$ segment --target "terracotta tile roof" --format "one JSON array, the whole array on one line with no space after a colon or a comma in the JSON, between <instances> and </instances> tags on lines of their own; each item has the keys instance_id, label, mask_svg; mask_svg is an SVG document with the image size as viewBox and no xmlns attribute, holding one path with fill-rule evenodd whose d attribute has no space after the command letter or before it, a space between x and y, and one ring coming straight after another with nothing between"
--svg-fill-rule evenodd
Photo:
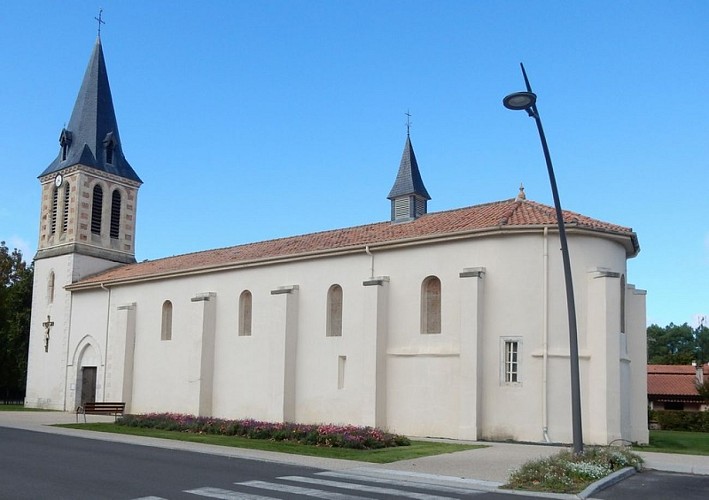
<instances>
[{"instance_id":1,"label":"terracotta tile roof","mask_svg":"<svg viewBox=\"0 0 709 500\"><path fill-rule=\"evenodd\" d=\"M696 380L696 367L687 365L648 365L647 390L649 396L687 396L698 397L698 393L695 386ZM703 370L704 380L709 380L709 365L704 365Z\"/></svg>"},{"instance_id":2,"label":"terracotta tile roof","mask_svg":"<svg viewBox=\"0 0 709 500\"><path fill-rule=\"evenodd\" d=\"M87 277L67 288L74 289L94 286L101 283L107 284L154 278L186 272L197 272L221 267L276 260L301 258L318 253L340 253L370 246L374 248L388 245L462 235L468 233L520 229L556 225L555 208L532 201L506 200L452 210L426 214L413 221L402 223L383 222L278 239L176 256L117 267L91 277ZM568 230L576 228L627 238L628 255L635 255L639 250L637 235L629 228L604 222L569 211L564 211L564 218Z\"/></svg>"}]
</instances>

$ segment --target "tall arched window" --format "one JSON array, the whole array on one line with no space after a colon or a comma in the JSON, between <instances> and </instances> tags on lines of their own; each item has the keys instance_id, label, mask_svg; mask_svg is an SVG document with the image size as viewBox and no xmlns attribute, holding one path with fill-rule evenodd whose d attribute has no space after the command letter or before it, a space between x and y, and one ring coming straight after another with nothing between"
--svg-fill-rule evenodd
<instances>
[{"instance_id":1,"label":"tall arched window","mask_svg":"<svg viewBox=\"0 0 709 500\"><path fill-rule=\"evenodd\" d=\"M100 185L95 185L93 189L92 203L91 222L91 232L94 234L101 234L102 219L103 199L103 191Z\"/></svg>"},{"instance_id":2,"label":"tall arched window","mask_svg":"<svg viewBox=\"0 0 709 500\"><path fill-rule=\"evenodd\" d=\"M110 232L110 237L114 239L119 238L120 227L121 205L121 195L118 190L114 190L112 194L111 209Z\"/></svg>"},{"instance_id":3,"label":"tall arched window","mask_svg":"<svg viewBox=\"0 0 709 500\"><path fill-rule=\"evenodd\" d=\"M173 308L172 304L168 299L163 303L162 310L161 335L161 340L171 340L172 336L172 318Z\"/></svg>"},{"instance_id":4,"label":"tall arched window","mask_svg":"<svg viewBox=\"0 0 709 500\"><path fill-rule=\"evenodd\" d=\"M326 336L342 336L342 313L343 295L342 286L335 284L329 288L327 296L327 325Z\"/></svg>"},{"instance_id":5,"label":"tall arched window","mask_svg":"<svg viewBox=\"0 0 709 500\"><path fill-rule=\"evenodd\" d=\"M62 231L66 232L68 228L69 210L70 188L70 184L67 182L65 182L64 189L63 203L64 203L63 207L62 216Z\"/></svg>"},{"instance_id":6,"label":"tall arched window","mask_svg":"<svg viewBox=\"0 0 709 500\"><path fill-rule=\"evenodd\" d=\"M626 280L625 275L621 275L620 284L620 332L625 334L626 328L626 305L625 301L626 287Z\"/></svg>"},{"instance_id":7,"label":"tall arched window","mask_svg":"<svg viewBox=\"0 0 709 500\"><path fill-rule=\"evenodd\" d=\"M441 333L441 282L436 276L429 276L423 281L421 291L421 334L436 334Z\"/></svg>"},{"instance_id":8,"label":"tall arched window","mask_svg":"<svg viewBox=\"0 0 709 500\"><path fill-rule=\"evenodd\" d=\"M54 187L52 193L52 202L51 225L51 235L56 233L57 220L58 213L58 188Z\"/></svg>"},{"instance_id":9,"label":"tall arched window","mask_svg":"<svg viewBox=\"0 0 709 500\"><path fill-rule=\"evenodd\" d=\"M250 291L246 290L241 293L239 300L238 335L241 336L251 336L252 327L252 295Z\"/></svg>"}]
</instances>

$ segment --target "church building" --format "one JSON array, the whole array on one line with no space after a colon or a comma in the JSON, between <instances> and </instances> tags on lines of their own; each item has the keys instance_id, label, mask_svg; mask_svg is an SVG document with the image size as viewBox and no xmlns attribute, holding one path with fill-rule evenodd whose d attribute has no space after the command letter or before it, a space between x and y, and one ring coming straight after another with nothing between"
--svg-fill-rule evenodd
<instances>
[{"instance_id":1,"label":"church building","mask_svg":"<svg viewBox=\"0 0 709 500\"><path fill-rule=\"evenodd\" d=\"M42 189L25 406L70 411L87 401L122 401L128 413L173 412L229 418L375 426L410 436L567 443L572 441L568 323L562 261L555 208L526 199L523 190L514 198L439 212L429 212L427 192L408 133L383 222L193 253L137 263L135 255L138 192L142 182L126 158L117 125L100 37L96 42L69 123L60 133L57 156L39 176ZM606 444L619 440L647 443L645 292L627 283L627 260L639 254L638 236L631 229L565 210L577 309L584 443Z\"/></svg>"}]
</instances>

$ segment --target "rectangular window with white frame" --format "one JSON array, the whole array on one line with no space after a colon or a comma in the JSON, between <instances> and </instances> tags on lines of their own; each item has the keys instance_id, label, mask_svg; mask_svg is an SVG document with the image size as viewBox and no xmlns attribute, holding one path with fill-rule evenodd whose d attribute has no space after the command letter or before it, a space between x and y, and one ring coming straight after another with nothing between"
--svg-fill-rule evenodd
<instances>
[{"instance_id":1,"label":"rectangular window with white frame","mask_svg":"<svg viewBox=\"0 0 709 500\"><path fill-rule=\"evenodd\" d=\"M520 370L521 350L522 343L520 337L503 337L501 340L502 355L501 372L501 383L508 385L517 385L521 384L521 374Z\"/></svg>"}]
</instances>

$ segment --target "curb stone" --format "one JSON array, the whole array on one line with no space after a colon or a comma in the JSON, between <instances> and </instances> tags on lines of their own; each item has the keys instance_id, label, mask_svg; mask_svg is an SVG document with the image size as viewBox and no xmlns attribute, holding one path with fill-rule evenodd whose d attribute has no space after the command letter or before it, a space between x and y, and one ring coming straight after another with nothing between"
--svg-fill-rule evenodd
<instances>
[{"instance_id":1,"label":"curb stone","mask_svg":"<svg viewBox=\"0 0 709 500\"><path fill-rule=\"evenodd\" d=\"M627 478L635 474L638 471L633 467L625 467L591 484L578 494L576 498L585 499L600 491L618 483Z\"/></svg>"}]
</instances>

